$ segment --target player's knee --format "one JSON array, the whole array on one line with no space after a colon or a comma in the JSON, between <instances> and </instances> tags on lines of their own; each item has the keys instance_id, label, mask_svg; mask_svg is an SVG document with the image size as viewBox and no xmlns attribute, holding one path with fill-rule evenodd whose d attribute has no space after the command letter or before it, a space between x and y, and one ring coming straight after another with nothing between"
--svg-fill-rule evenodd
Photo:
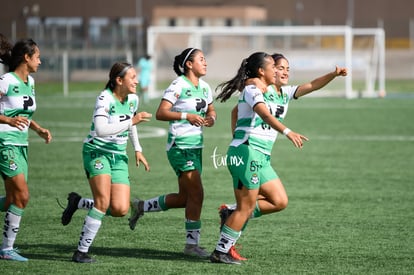
<instances>
[{"instance_id":1,"label":"player's knee","mask_svg":"<svg viewBox=\"0 0 414 275\"><path fill-rule=\"evenodd\" d=\"M278 201L277 205L278 211L280 211L284 209L288 206L288 198L286 197L284 198L279 201Z\"/></svg>"},{"instance_id":2,"label":"player's knee","mask_svg":"<svg viewBox=\"0 0 414 275\"><path fill-rule=\"evenodd\" d=\"M129 208L127 207L118 207L114 208L111 208L110 210L111 216L116 217L123 217L127 215L129 210Z\"/></svg>"}]
</instances>

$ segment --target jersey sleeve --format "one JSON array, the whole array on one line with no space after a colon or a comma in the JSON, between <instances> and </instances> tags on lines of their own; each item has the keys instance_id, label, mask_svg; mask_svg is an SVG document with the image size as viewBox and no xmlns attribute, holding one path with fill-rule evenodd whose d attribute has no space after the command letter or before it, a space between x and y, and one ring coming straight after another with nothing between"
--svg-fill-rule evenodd
<instances>
[{"instance_id":1,"label":"jersey sleeve","mask_svg":"<svg viewBox=\"0 0 414 275\"><path fill-rule=\"evenodd\" d=\"M253 85L248 85L250 86L246 86L244 90L244 99L248 105L250 105L252 109L253 109L255 105L261 102L265 103L264 102L264 99L262 91L255 86Z\"/></svg>"},{"instance_id":2,"label":"jersey sleeve","mask_svg":"<svg viewBox=\"0 0 414 275\"><path fill-rule=\"evenodd\" d=\"M8 84L6 80L5 81L5 76L3 75L4 76L0 76L0 97L1 97L6 94L7 94Z\"/></svg>"},{"instance_id":3,"label":"jersey sleeve","mask_svg":"<svg viewBox=\"0 0 414 275\"><path fill-rule=\"evenodd\" d=\"M170 85L164 92L163 99L167 100L173 104L174 105L177 101L180 95L179 86L179 78L175 79Z\"/></svg>"},{"instance_id":4,"label":"jersey sleeve","mask_svg":"<svg viewBox=\"0 0 414 275\"><path fill-rule=\"evenodd\" d=\"M134 149L134 151L142 152L142 146L140 145L138 133L136 125L131 125L129 129L129 138L131 142Z\"/></svg>"},{"instance_id":5,"label":"jersey sleeve","mask_svg":"<svg viewBox=\"0 0 414 275\"><path fill-rule=\"evenodd\" d=\"M95 117L99 116L103 116L104 117L109 118L109 116L110 100L105 94L105 92L102 92L97 98L95 103L95 107L93 117L95 120Z\"/></svg>"},{"instance_id":6,"label":"jersey sleeve","mask_svg":"<svg viewBox=\"0 0 414 275\"><path fill-rule=\"evenodd\" d=\"M120 122L114 123L110 123L109 118L110 118L109 114L110 102L111 104L110 98L108 94L103 91L97 98L94 111L93 118L95 129L97 136L108 136L120 133L128 129L131 125L131 120L127 120Z\"/></svg>"},{"instance_id":7,"label":"jersey sleeve","mask_svg":"<svg viewBox=\"0 0 414 275\"><path fill-rule=\"evenodd\" d=\"M284 91L282 92L288 95L289 100L294 99L298 99L295 96L295 94L298 88L298 86L283 86L282 88L281 86L281 90Z\"/></svg>"}]
</instances>

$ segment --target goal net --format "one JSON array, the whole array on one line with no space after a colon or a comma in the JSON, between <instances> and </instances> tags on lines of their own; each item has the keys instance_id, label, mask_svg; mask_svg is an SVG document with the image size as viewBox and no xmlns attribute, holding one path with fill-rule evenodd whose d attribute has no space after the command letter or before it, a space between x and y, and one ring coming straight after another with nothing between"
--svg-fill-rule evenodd
<instances>
[{"instance_id":1,"label":"goal net","mask_svg":"<svg viewBox=\"0 0 414 275\"><path fill-rule=\"evenodd\" d=\"M383 29L357 29L346 26L281 26L263 27L259 26L247 27L175 27L153 26L148 28L147 49L153 60L154 64L153 80L150 89L150 93L155 93L164 90L170 81L176 77L171 66L175 56L188 47L194 47L203 50L208 65L207 74L204 78L214 89L216 85L233 77L236 73L243 59L247 57L253 52L262 51L269 53L281 53L289 60L290 68L290 84L295 85L310 81L319 76L334 70L335 65L348 67L348 77L338 78L323 88L326 92L313 94L313 95L340 96L348 98L362 97L373 97L383 95L385 91L385 35Z\"/></svg>"}]
</instances>

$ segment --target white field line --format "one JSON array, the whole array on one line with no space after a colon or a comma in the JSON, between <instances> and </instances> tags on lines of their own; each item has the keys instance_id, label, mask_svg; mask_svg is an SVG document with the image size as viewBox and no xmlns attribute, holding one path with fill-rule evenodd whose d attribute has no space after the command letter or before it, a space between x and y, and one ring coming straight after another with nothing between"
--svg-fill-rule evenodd
<instances>
[{"instance_id":1,"label":"white field line","mask_svg":"<svg viewBox=\"0 0 414 275\"><path fill-rule=\"evenodd\" d=\"M83 141L87 134L91 123L67 122L52 122L44 123L38 122L42 125L47 124L47 127L52 128L64 128L61 135L57 129L52 132L53 142L76 142ZM309 135L310 141L314 140L335 141L349 141L374 142L372 141L381 142L388 142L392 141L397 142L410 142L414 141L414 135L337 135L339 136L331 135L318 135L320 136ZM162 128L143 125L139 125L138 128L139 138L150 138L166 136L167 134L167 130ZM222 135L207 136L205 140L212 139L225 139L230 140L230 136L221 134ZM30 142L43 142L43 140L35 136L35 134L31 133L30 138ZM277 142L284 140L283 136L279 136ZM70 129L71 134L68 134L68 129Z\"/></svg>"},{"instance_id":2,"label":"white field line","mask_svg":"<svg viewBox=\"0 0 414 275\"><path fill-rule=\"evenodd\" d=\"M61 128L65 128L60 135L58 130L52 132L52 142L81 142L85 139L88 132L89 126L90 128L90 123L80 123L63 122L59 123L47 123L49 127ZM167 130L162 128L149 126L143 126L139 125L138 128L138 134L140 139L151 138L162 137L167 135ZM34 134L30 134L30 142L45 142L40 138ZM68 128L75 129L82 129L80 130L73 130L71 134L67 134Z\"/></svg>"},{"instance_id":3,"label":"white field line","mask_svg":"<svg viewBox=\"0 0 414 275\"><path fill-rule=\"evenodd\" d=\"M414 141L414 136L389 135L365 135L367 136L362 135L358 135L356 136L319 136L313 137L310 139L315 140L327 140L334 141L338 140L343 141L387 141L385 142L394 141L399 142Z\"/></svg>"},{"instance_id":4,"label":"white field line","mask_svg":"<svg viewBox=\"0 0 414 275\"><path fill-rule=\"evenodd\" d=\"M315 140L332 141L369 141L367 142L377 141L382 142L380 141L388 142L392 141L399 142L409 142L414 141L414 136L406 135L407 136L399 135L357 135L353 136L341 135L336 136L332 135L306 135L311 141ZM226 139L230 142L231 138L230 135L216 135L212 136L206 137L206 140L211 139ZM285 141L289 140L280 135L275 142Z\"/></svg>"}]
</instances>

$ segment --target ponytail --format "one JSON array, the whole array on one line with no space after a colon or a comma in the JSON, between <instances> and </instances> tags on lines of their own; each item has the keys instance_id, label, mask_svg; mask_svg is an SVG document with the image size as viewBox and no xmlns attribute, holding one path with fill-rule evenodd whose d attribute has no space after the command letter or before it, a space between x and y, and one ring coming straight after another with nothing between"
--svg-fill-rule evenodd
<instances>
[{"instance_id":1,"label":"ponytail","mask_svg":"<svg viewBox=\"0 0 414 275\"><path fill-rule=\"evenodd\" d=\"M9 65L11 60L11 51L13 46L4 35L0 33L0 63L2 63L6 65Z\"/></svg>"},{"instance_id":2,"label":"ponytail","mask_svg":"<svg viewBox=\"0 0 414 275\"><path fill-rule=\"evenodd\" d=\"M259 68L264 68L265 63L265 59L269 57L268 53L260 52L256 52L251 55L247 58L243 60L238 70L236 75L231 79L220 84L216 87L216 91L220 89L222 90L216 98L216 100L223 102L227 101L236 91L242 91L245 86L245 81L249 78L254 78L258 76L258 72Z\"/></svg>"},{"instance_id":3,"label":"ponytail","mask_svg":"<svg viewBox=\"0 0 414 275\"><path fill-rule=\"evenodd\" d=\"M186 66L186 62L189 61L193 61L194 56L194 54L201 50L194 48L187 48L180 54L176 56L175 55L173 66L174 72L178 75L176 76L186 75L188 70Z\"/></svg>"}]
</instances>

